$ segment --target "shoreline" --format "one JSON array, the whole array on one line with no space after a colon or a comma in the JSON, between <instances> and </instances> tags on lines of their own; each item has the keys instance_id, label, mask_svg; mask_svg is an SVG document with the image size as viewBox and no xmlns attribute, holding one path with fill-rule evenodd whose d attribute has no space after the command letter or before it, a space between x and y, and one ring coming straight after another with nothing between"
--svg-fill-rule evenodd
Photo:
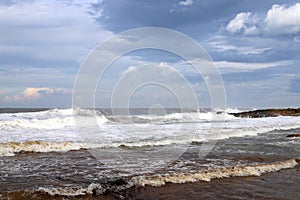
<instances>
[{"instance_id":1,"label":"shoreline","mask_svg":"<svg viewBox=\"0 0 300 200\"><path fill-rule=\"evenodd\" d=\"M141 170L141 174L137 174L139 178L134 178L142 163L153 162L157 160L146 157L137 157L143 153L155 149L146 145L129 147L125 145L114 147L109 150L109 156L117 154L121 152L130 151L130 157L141 158L140 160L126 160L126 169L132 170L135 166L134 172L128 172L129 176L125 176L123 171L114 163L110 164L110 157L97 160L90 154L89 149L69 142L37 141L2 142L2 153L14 153L0 158L1 178L0 199L134 199L247 199L251 198L260 199L272 199L281 198L296 199L300 194L299 142L298 137L300 130L298 117L279 117L259 120L239 119L228 122L229 131L224 133L224 137L217 141L214 147L204 159L199 159L200 146L204 143L191 140L189 147L179 159L166 167L152 172L152 168L148 171ZM57 129L51 128L49 132L46 126L40 126L41 121L34 121L38 128L32 128L31 118L47 119L58 115L64 120L58 119L59 123L65 124L70 112L53 110L54 112L45 112L33 117L25 115L20 117L31 126L23 125L17 128L20 123L15 115L11 115L11 133L38 131L37 138L43 138L47 133L51 133L49 138L54 138L52 134ZM68 134L68 128L64 126L54 135L56 139L65 129ZM247 124L241 127L241 122L245 122ZM43 133L43 137L39 137L40 132ZM175 149L175 144L169 145ZM102 152L107 152L104 147ZM45 118L44 113L49 114Z\"/></svg>"},{"instance_id":2,"label":"shoreline","mask_svg":"<svg viewBox=\"0 0 300 200\"><path fill-rule=\"evenodd\" d=\"M204 181L184 183L167 183L164 185L158 187L148 186L133 187L119 192L120 193L111 193L98 195L96 194L89 195L69 196L50 195L42 192L17 191L4 194L0 194L0 199L5 199L9 198L14 199L46 199L50 200L59 199L104 199L111 200L126 199L139 200L143 199L147 200L154 199L162 199L166 200L177 199L243 199L287 199L294 200L298 199L300 190L299 188L300 180L300 167L298 164L295 168L285 169L275 172L267 173L260 176L233 177L218 179L214 179L209 182Z\"/></svg>"},{"instance_id":3,"label":"shoreline","mask_svg":"<svg viewBox=\"0 0 300 200\"><path fill-rule=\"evenodd\" d=\"M300 181L300 167L299 165L294 168L281 170L277 172L266 173L258 177L254 176L242 177L234 177L218 179L214 179L209 182L205 182L201 181L199 182L179 184L169 183L160 187L155 187L147 186L138 189L127 191L124 195L126 199L200 199L247 199L251 198L258 199L298 199L300 191L299 187Z\"/></svg>"}]
</instances>

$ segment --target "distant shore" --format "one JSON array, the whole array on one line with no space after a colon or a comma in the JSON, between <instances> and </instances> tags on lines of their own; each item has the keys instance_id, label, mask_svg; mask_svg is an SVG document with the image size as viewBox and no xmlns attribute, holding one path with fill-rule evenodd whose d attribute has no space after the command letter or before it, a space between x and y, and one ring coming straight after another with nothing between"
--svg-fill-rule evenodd
<instances>
[{"instance_id":1,"label":"distant shore","mask_svg":"<svg viewBox=\"0 0 300 200\"><path fill-rule=\"evenodd\" d=\"M249 118L260 118L267 117L288 116L300 116L300 108L291 108L279 109L273 108L275 109L261 109L249 111L234 113L227 113L236 117ZM55 108L0 108L0 113L12 113L31 112L37 112L50 110ZM106 112L107 113L111 113L111 109L105 108L97 108L97 110L102 110ZM189 110L181 110L180 108L176 108L176 109L173 108L169 110L177 110L177 112L189 112ZM140 110L142 112L146 110L147 112L147 108L138 108L133 110L139 111ZM204 111L209 110L203 108Z\"/></svg>"},{"instance_id":2,"label":"distant shore","mask_svg":"<svg viewBox=\"0 0 300 200\"><path fill-rule=\"evenodd\" d=\"M256 118L269 117L286 116L300 116L300 108L288 108L284 109L264 109L249 111L237 113L228 113L230 114L236 116L234 117L251 118Z\"/></svg>"},{"instance_id":3,"label":"distant shore","mask_svg":"<svg viewBox=\"0 0 300 200\"><path fill-rule=\"evenodd\" d=\"M0 113L14 113L29 112L35 112L46 111L50 109L51 108L0 108Z\"/></svg>"}]
</instances>

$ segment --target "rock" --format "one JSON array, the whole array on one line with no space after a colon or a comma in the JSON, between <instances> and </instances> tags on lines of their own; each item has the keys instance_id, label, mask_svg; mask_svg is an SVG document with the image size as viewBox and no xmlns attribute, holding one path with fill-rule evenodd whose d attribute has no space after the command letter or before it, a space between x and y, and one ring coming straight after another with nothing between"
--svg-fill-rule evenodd
<instances>
[{"instance_id":1,"label":"rock","mask_svg":"<svg viewBox=\"0 0 300 200\"><path fill-rule=\"evenodd\" d=\"M285 137L300 137L300 133L298 134L290 134Z\"/></svg>"},{"instance_id":2,"label":"rock","mask_svg":"<svg viewBox=\"0 0 300 200\"><path fill-rule=\"evenodd\" d=\"M286 116L300 116L300 108L289 108L285 109L267 109L250 111L237 113L228 113L230 114L236 116L234 117L251 118L256 118L269 117Z\"/></svg>"}]
</instances>

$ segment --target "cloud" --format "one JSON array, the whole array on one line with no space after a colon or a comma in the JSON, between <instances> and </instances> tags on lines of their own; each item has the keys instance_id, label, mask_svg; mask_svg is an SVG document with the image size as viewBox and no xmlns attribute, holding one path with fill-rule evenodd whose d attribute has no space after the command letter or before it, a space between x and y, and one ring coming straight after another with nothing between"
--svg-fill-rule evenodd
<instances>
[{"instance_id":1,"label":"cloud","mask_svg":"<svg viewBox=\"0 0 300 200\"><path fill-rule=\"evenodd\" d=\"M218 61L213 63L223 72L229 72L236 71L240 72L247 71L252 71L254 70L268 68L278 66L282 66L291 64L291 61L283 61L267 63L248 63L234 62L222 61Z\"/></svg>"},{"instance_id":2,"label":"cloud","mask_svg":"<svg viewBox=\"0 0 300 200\"><path fill-rule=\"evenodd\" d=\"M300 3L297 3L289 7L286 5L274 5L269 9L264 17L258 17L258 14L250 12L242 12L236 15L234 19L233 19L226 25L225 30L232 34L237 33L241 33L245 35L256 35L260 34L267 35L279 35L292 34L296 34L300 32Z\"/></svg>"},{"instance_id":3,"label":"cloud","mask_svg":"<svg viewBox=\"0 0 300 200\"><path fill-rule=\"evenodd\" d=\"M193 92L192 87L193 85L184 77L182 73L175 68L164 62L158 64L148 64L140 66L132 66L123 72L117 83L114 88L112 95L112 102L118 104L117 108L118 107L123 107L119 105L123 105L131 99L134 102L135 106L144 106L149 103L161 103L170 106L174 106L178 103L177 100L184 104L183 107L189 106L193 107L193 97L196 98L196 94ZM139 94L137 100L135 94Z\"/></svg>"},{"instance_id":4,"label":"cloud","mask_svg":"<svg viewBox=\"0 0 300 200\"><path fill-rule=\"evenodd\" d=\"M184 0L186 1L181 1L180 0L179 5L185 6L189 6L193 4L193 0Z\"/></svg>"},{"instance_id":5,"label":"cloud","mask_svg":"<svg viewBox=\"0 0 300 200\"><path fill-rule=\"evenodd\" d=\"M214 50L214 51L218 52L222 52L231 50L233 51L237 51L237 54L242 55L252 55L261 54L268 51L272 49L273 48L254 48L250 46L246 46L239 47L232 45L228 45L215 42L210 42L210 45L213 46Z\"/></svg>"},{"instance_id":6,"label":"cloud","mask_svg":"<svg viewBox=\"0 0 300 200\"><path fill-rule=\"evenodd\" d=\"M94 17L97 22L110 30L117 32L123 31L132 28L142 27L145 26L171 28L188 34L192 36L194 35L198 37L205 34L218 30L220 23L219 19L223 21L223 18L227 18L232 15L232 11L237 9L232 5L240 4L240 1L236 0L231 0L229 3L228 0L220 0L216 1L206 0L197 1L185 0L146 1L132 0L113 1L106 0L96 1L91 5L89 13ZM246 6L254 7L255 3Z\"/></svg>"},{"instance_id":7,"label":"cloud","mask_svg":"<svg viewBox=\"0 0 300 200\"><path fill-rule=\"evenodd\" d=\"M111 32L104 29L99 24L95 24L93 18L87 13L89 2L71 1L73 2L63 1L33 1L18 1L0 6L0 56L1 64L14 65L44 65L57 65L72 66L79 65L79 59L84 56L98 43L111 35Z\"/></svg>"},{"instance_id":8,"label":"cloud","mask_svg":"<svg viewBox=\"0 0 300 200\"><path fill-rule=\"evenodd\" d=\"M220 61L215 61L213 62L214 64L222 74L233 73L237 74L241 72L251 72L257 70L265 69L268 68L279 67L288 66L292 64L294 62L286 60L288 61L268 62L240 62ZM189 65L188 63L184 61L185 62L177 62L179 63L172 65L181 73L185 75L187 74L191 75L193 74L197 74L197 72L192 68L188 67ZM197 61L191 61L192 63Z\"/></svg>"},{"instance_id":9,"label":"cloud","mask_svg":"<svg viewBox=\"0 0 300 200\"><path fill-rule=\"evenodd\" d=\"M277 35L282 34L295 34L300 32L300 3L296 3L295 5L288 7L285 5L273 5L271 9L268 12L266 17L264 21L265 25L264 29L265 33L273 35L273 34Z\"/></svg>"},{"instance_id":10,"label":"cloud","mask_svg":"<svg viewBox=\"0 0 300 200\"><path fill-rule=\"evenodd\" d=\"M227 98L228 106L230 107L234 106L239 107L251 107L256 108L263 107L268 108L273 107L299 107L299 102L300 98L299 93L289 91L290 85L290 76L271 76L271 77L258 80L253 77L251 81L243 81L243 80L236 82L225 82L225 85L227 93Z\"/></svg>"},{"instance_id":11,"label":"cloud","mask_svg":"<svg viewBox=\"0 0 300 200\"><path fill-rule=\"evenodd\" d=\"M246 43L248 44L242 44L240 41L238 47L237 44L230 44L230 38L220 36L216 36L211 38L207 41L207 43L209 48L212 48L212 51L217 52L224 52L229 51L234 52L238 55L257 55L262 54L266 52L270 51L273 49L271 47L267 47L261 46L261 44L260 43L258 47L254 47L253 45ZM244 41L245 43L245 38Z\"/></svg>"},{"instance_id":12,"label":"cloud","mask_svg":"<svg viewBox=\"0 0 300 200\"><path fill-rule=\"evenodd\" d=\"M40 99L40 98L54 94L66 94L70 93L70 90L62 88L59 88L53 89L45 87L43 88L33 88L29 87L31 88L26 88L22 93L14 96L6 96L3 98L3 102L5 103L14 102L33 101Z\"/></svg>"},{"instance_id":13,"label":"cloud","mask_svg":"<svg viewBox=\"0 0 300 200\"><path fill-rule=\"evenodd\" d=\"M237 14L235 18L229 22L227 26L226 25L226 30L230 33L237 33L242 32L246 35L251 35L258 34L258 30L256 26L254 25L256 24L258 20L257 16L250 12L246 12L248 13L241 13Z\"/></svg>"},{"instance_id":14,"label":"cloud","mask_svg":"<svg viewBox=\"0 0 300 200\"><path fill-rule=\"evenodd\" d=\"M238 52L239 50L238 54L243 55L252 55L261 54L265 52L269 51L273 48L261 48L245 47L240 47L242 48L238 48Z\"/></svg>"},{"instance_id":15,"label":"cloud","mask_svg":"<svg viewBox=\"0 0 300 200\"><path fill-rule=\"evenodd\" d=\"M229 92L237 95L231 98L235 100L235 106L241 103L245 106L260 104L256 96L262 95L261 99L276 86L286 86L279 90L275 88L282 105L287 105L292 99L286 95L288 86L291 82L291 91L299 91L299 81L286 78L278 79L266 84L265 80L271 79L273 74L298 73L300 36L297 24L299 3L295 4L295 0L278 0L274 6L274 1L266 1L256 0L252 1L224 0L215 1L207 0L175 0L157 1L123 0L119 1L101 0L75 0L69 1L65 0L51 1L24 0L20 1L12 0L0 1L0 86L0 101L5 99L9 101L1 106L8 106L59 107L63 105L70 107L72 98L69 91L63 92L63 88L72 88L78 64L95 44L101 41L112 33L143 26L156 26L170 28L187 34L202 44L214 60L222 73L224 80L235 85ZM111 106L110 97L114 87L125 72L134 80L155 80L162 75L163 80L175 86L180 86L174 74L157 66L156 70L139 71L139 66L153 62L168 62L171 66L181 58L172 58L170 55L147 51L137 52L124 56L112 64L99 82L97 100L107 103L105 107ZM205 85L200 85L203 81L200 76L188 70L190 66L173 66L191 82L199 85L199 94L202 94L201 90ZM141 106L154 94L162 95L166 92L163 88L157 92L157 86L141 88L137 94L144 97ZM121 45L128 45L131 40L117 41L116 49ZM292 92L298 98L293 100L295 104L299 104L299 93ZM289 33L293 34L289 38L281 36ZM291 60L295 63L286 64L287 60ZM130 68L122 74L129 66L136 66ZM127 81L128 87L133 82ZM247 87L248 82L254 85ZM221 31L219 26L224 25ZM254 94L251 99L248 95Z\"/></svg>"}]
</instances>

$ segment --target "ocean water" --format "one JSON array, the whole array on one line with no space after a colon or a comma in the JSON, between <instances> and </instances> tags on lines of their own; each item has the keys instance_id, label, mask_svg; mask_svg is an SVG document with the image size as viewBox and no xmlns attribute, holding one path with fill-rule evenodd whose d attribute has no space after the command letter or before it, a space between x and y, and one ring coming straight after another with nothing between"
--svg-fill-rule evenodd
<instances>
[{"instance_id":1,"label":"ocean water","mask_svg":"<svg viewBox=\"0 0 300 200\"><path fill-rule=\"evenodd\" d=\"M38 110L2 109L0 115L0 197L6 198L10 195L30 195L41 194L51 196L70 197L74 196L99 195L110 193L119 195L123 191L133 187L153 186L159 187L168 183L185 183L239 176L259 176L263 174L296 167L300 151L300 138L287 138L286 135L300 132L300 117L244 118L237 118L228 113L241 111L234 109L228 109L224 112L209 109L189 110L169 109L150 112L146 109L133 109L129 111L129 115L122 112L115 114L110 110L101 109L97 110L79 109L52 109ZM92 120L96 120L97 126L88 124ZM82 126L81 121L86 122L86 126Z\"/></svg>"}]
</instances>

